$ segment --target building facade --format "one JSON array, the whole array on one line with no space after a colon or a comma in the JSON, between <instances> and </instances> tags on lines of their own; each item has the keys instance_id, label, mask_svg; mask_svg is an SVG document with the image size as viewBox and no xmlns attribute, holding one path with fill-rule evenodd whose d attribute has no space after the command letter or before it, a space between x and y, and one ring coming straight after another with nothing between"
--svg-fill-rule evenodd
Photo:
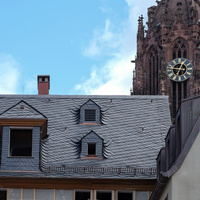
<instances>
[{"instance_id":1,"label":"building facade","mask_svg":"<svg viewBox=\"0 0 200 200\"><path fill-rule=\"evenodd\" d=\"M200 148L200 106L199 108L200 100L200 96L196 96L191 98L185 99L182 103L178 111L176 116L175 125L171 126L165 140L165 147L161 149L158 155L157 160L157 182L151 196L150 200L173 200L180 199L184 200L191 199L195 200L199 199L200 193L199 186L200 174L199 170L200 160L199 154Z\"/></svg>"},{"instance_id":2,"label":"building facade","mask_svg":"<svg viewBox=\"0 0 200 200\"><path fill-rule=\"evenodd\" d=\"M44 95L0 95L0 200L7 200L107 200L148 200L156 182L156 157L159 150L164 144L164 139L171 122L168 104L168 97L164 96L86 96L48 95L49 83L49 77L45 76L44 78L38 76L38 84L39 94L43 93Z\"/></svg>"},{"instance_id":3,"label":"building facade","mask_svg":"<svg viewBox=\"0 0 200 200\"><path fill-rule=\"evenodd\" d=\"M148 8L148 17L147 28L146 30L143 21L143 16L139 17L138 23L137 44L137 54L135 60L135 69L133 77L133 88L132 95L168 95L169 97L170 109L172 114L172 118L175 119L176 113L180 104L182 99L199 94L200 88L200 0L162 0L160 1L156 1L158 5ZM189 71L185 59L186 59L191 63L192 67Z\"/></svg>"}]
</instances>

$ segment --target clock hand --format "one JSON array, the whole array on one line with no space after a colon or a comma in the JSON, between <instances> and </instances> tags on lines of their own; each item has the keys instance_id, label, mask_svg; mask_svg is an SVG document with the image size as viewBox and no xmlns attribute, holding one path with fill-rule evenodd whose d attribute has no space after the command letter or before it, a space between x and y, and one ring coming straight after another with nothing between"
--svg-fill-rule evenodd
<instances>
[{"instance_id":1,"label":"clock hand","mask_svg":"<svg viewBox=\"0 0 200 200\"><path fill-rule=\"evenodd\" d=\"M184 64L186 60L182 62L181 63L181 64L176 75L178 75L179 74L183 64Z\"/></svg>"},{"instance_id":2,"label":"clock hand","mask_svg":"<svg viewBox=\"0 0 200 200\"><path fill-rule=\"evenodd\" d=\"M179 69L184 71L186 69L182 68L184 69L176 68L172 68L175 69Z\"/></svg>"}]
</instances>

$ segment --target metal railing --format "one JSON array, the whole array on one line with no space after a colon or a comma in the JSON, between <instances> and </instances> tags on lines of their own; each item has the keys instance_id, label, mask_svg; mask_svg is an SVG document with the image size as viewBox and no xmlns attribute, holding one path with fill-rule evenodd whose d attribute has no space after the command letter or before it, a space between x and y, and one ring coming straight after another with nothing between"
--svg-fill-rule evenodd
<instances>
[{"instance_id":1,"label":"metal railing","mask_svg":"<svg viewBox=\"0 0 200 200\"><path fill-rule=\"evenodd\" d=\"M156 175L156 168L137 168L127 167L123 168L111 167L84 167L66 166L50 166L48 167L43 167L43 171L49 173L53 172L70 173L89 174L112 174L119 175L124 174L134 176L141 174L146 175Z\"/></svg>"}]
</instances>

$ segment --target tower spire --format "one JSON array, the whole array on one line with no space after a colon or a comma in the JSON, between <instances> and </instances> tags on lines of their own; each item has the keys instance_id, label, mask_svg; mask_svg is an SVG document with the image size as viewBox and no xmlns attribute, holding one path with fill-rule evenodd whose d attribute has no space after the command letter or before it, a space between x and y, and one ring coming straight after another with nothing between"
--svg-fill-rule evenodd
<instances>
[{"instance_id":1,"label":"tower spire","mask_svg":"<svg viewBox=\"0 0 200 200\"><path fill-rule=\"evenodd\" d=\"M144 30L143 19L144 19L142 14L140 18L139 16L138 23L138 27L137 40L141 40L144 39Z\"/></svg>"}]
</instances>

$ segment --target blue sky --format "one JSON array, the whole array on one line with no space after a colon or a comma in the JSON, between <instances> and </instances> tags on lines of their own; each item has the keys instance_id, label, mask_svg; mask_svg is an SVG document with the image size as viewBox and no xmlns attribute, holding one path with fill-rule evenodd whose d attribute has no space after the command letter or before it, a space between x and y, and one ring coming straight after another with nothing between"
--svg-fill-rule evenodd
<instances>
[{"instance_id":1,"label":"blue sky","mask_svg":"<svg viewBox=\"0 0 200 200\"><path fill-rule=\"evenodd\" d=\"M142 13L147 20L146 13L149 6L156 5L155 0L145 0L141 1L129 0L75 0L71 1L61 0L19 0L15 1L7 0L0 0L0 94L37 94L37 75L50 75L50 94L106 94L129 94L132 82L132 73L134 65L130 61L135 58L136 48L136 37L138 18Z\"/></svg>"}]
</instances>

